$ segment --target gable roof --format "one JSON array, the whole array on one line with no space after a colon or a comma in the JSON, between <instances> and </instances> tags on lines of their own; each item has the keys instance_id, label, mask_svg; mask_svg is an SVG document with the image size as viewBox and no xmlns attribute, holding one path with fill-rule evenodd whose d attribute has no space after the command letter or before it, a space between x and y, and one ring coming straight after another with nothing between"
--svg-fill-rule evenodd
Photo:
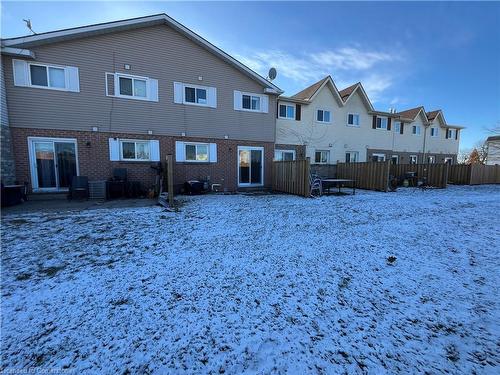
<instances>
[{"instance_id":1,"label":"gable roof","mask_svg":"<svg viewBox=\"0 0 500 375\"><path fill-rule=\"evenodd\" d=\"M417 117L419 113L423 112L424 117L427 118L425 111L423 106L419 106L414 108L398 112L396 113L402 118L409 119L413 122Z\"/></svg>"},{"instance_id":2,"label":"gable roof","mask_svg":"<svg viewBox=\"0 0 500 375\"><path fill-rule=\"evenodd\" d=\"M315 93L319 91L320 87L328 80L329 76L328 76L313 84L299 92L294 95L291 96L291 98L303 100L311 100Z\"/></svg>"},{"instance_id":3,"label":"gable roof","mask_svg":"<svg viewBox=\"0 0 500 375\"><path fill-rule=\"evenodd\" d=\"M500 135L495 135L497 136L489 136L486 140L486 142L500 141Z\"/></svg>"},{"instance_id":4,"label":"gable roof","mask_svg":"<svg viewBox=\"0 0 500 375\"><path fill-rule=\"evenodd\" d=\"M330 75L329 75L324 78L301 91L292 96L291 95L291 99L302 100L307 102L311 102L324 86L328 85L332 93L338 101L340 106L343 106L343 101L335 84L333 80Z\"/></svg>"},{"instance_id":5,"label":"gable roof","mask_svg":"<svg viewBox=\"0 0 500 375\"><path fill-rule=\"evenodd\" d=\"M435 110L433 111L427 112L427 117L429 121L431 121L435 119L439 114L442 111L440 110Z\"/></svg>"},{"instance_id":6,"label":"gable roof","mask_svg":"<svg viewBox=\"0 0 500 375\"><path fill-rule=\"evenodd\" d=\"M358 82L344 89L339 91L339 93L343 101L345 102L355 90L360 83L361 82Z\"/></svg>"},{"instance_id":7,"label":"gable roof","mask_svg":"<svg viewBox=\"0 0 500 375\"><path fill-rule=\"evenodd\" d=\"M25 49L41 45L115 32L163 24L170 27L231 65L241 72L265 87L267 92L273 94L279 94L284 92L281 89L231 56L185 26L175 20L164 13L159 14L129 19L66 29L25 36L13 38L1 39L2 53L7 53L7 48L15 47Z\"/></svg>"}]
</instances>

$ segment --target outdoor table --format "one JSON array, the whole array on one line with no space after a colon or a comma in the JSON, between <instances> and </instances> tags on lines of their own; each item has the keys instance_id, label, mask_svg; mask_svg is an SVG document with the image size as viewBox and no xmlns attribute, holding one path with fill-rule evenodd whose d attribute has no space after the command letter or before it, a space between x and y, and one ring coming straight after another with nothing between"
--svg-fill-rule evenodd
<instances>
[{"instance_id":1,"label":"outdoor table","mask_svg":"<svg viewBox=\"0 0 500 375\"><path fill-rule=\"evenodd\" d=\"M338 188L338 193L341 193L341 187L342 187L346 184L350 184L350 185L352 189L352 193L354 196L355 192L355 181L350 179L342 179L328 178L326 179L322 179L322 185L325 184L327 185L327 189L328 193L330 193L330 189L332 185Z\"/></svg>"}]
</instances>

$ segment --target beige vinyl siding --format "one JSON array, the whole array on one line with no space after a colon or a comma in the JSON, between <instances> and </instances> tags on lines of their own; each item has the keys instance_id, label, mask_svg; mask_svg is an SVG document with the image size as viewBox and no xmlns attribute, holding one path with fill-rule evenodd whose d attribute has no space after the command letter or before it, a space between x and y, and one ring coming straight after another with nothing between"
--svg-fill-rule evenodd
<instances>
[{"instance_id":1,"label":"beige vinyl siding","mask_svg":"<svg viewBox=\"0 0 500 375\"><path fill-rule=\"evenodd\" d=\"M265 88L219 58L167 26L160 25L31 48L37 56L35 61L79 67L80 93L74 93L13 86L12 58L2 56L6 74L6 82L11 126L52 129L89 130L96 126L103 131L121 132L145 134L151 129L155 134L178 135L182 133L194 137L225 138L274 142L275 133L276 97L269 96L269 114L234 111L233 90L262 93ZM116 72L153 78L159 81L159 102L153 102L109 97L105 95L105 72ZM217 108L211 108L174 104L173 95L173 81L217 87ZM124 70L124 64L130 64L131 70ZM199 76L203 77L202 81L197 80Z\"/></svg>"}]
</instances>

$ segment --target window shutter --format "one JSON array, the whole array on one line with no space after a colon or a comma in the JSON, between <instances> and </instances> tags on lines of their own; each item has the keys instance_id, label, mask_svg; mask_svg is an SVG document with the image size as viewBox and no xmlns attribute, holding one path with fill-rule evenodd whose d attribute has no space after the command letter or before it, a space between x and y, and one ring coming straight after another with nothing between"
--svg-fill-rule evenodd
<instances>
[{"instance_id":1,"label":"window shutter","mask_svg":"<svg viewBox=\"0 0 500 375\"><path fill-rule=\"evenodd\" d=\"M458 140L458 137L459 129L456 129L455 132L455 139Z\"/></svg>"},{"instance_id":2,"label":"window shutter","mask_svg":"<svg viewBox=\"0 0 500 375\"><path fill-rule=\"evenodd\" d=\"M26 61L14 59L13 61L13 65L14 85L17 86L28 86L29 84L29 80L28 76L29 72L28 69L28 65Z\"/></svg>"},{"instance_id":3,"label":"window shutter","mask_svg":"<svg viewBox=\"0 0 500 375\"><path fill-rule=\"evenodd\" d=\"M390 131L391 129L392 118L389 117L388 119L387 126L387 130Z\"/></svg>"},{"instance_id":4,"label":"window shutter","mask_svg":"<svg viewBox=\"0 0 500 375\"><path fill-rule=\"evenodd\" d=\"M374 129L376 129L377 116L375 115L373 116L372 127Z\"/></svg>"},{"instance_id":5,"label":"window shutter","mask_svg":"<svg viewBox=\"0 0 500 375\"><path fill-rule=\"evenodd\" d=\"M160 161L160 152L159 141L157 140L150 140L150 153L151 161Z\"/></svg>"},{"instance_id":6,"label":"window shutter","mask_svg":"<svg viewBox=\"0 0 500 375\"><path fill-rule=\"evenodd\" d=\"M403 134L404 132L404 123L402 122L400 122L400 134Z\"/></svg>"},{"instance_id":7,"label":"window shutter","mask_svg":"<svg viewBox=\"0 0 500 375\"><path fill-rule=\"evenodd\" d=\"M174 82L174 103L182 104L183 102L183 87L182 83L176 82Z\"/></svg>"},{"instance_id":8,"label":"window shutter","mask_svg":"<svg viewBox=\"0 0 500 375\"><path fill-rule=\"evenodd\" d=\"M241 110L242 108L242 95L240 91L234 90L234 110Z\"/></svg>"},{"instance_id":9,"label":"window shutter","mask_svg":"<svg viewBox=\"0 0 500 375\"><path fill-rule=\"evenodd\" d=\"M76 67L66 67L65 70L65 76L67 84L68 91L76 92L80 92L79 79L79 69Z\"/></svg>"},{"instance_id":10,"label":"window shutter","mask_svg":"<svg viewBox=\"0 0 500 375\"><path fill-rule=\"evenodd\" d=\"M116 138L109 138L109 145L110 161L119 161L120 159L120 143L118 139Z\"/></svg>"},{"instance_id":11,"label":"window shutter","mask_svg":"<svg viewBox=\"0 0 500 375\"><path fill-rule=\"evenodd\" d=\"M115 75L112 73L106 73L105 77L106 79L105 83L106 85L106 96L114 96L115 94Z\"/></svg>"},{"instance_id":12,"label":"window shutter","mask_svg":"<svg viewBox=\"0 0 500 375\"><path fill-rule=\"evenodd\" d=\"M269 109L269 97L266 95L262 95L261 98L261 112L266 113L268 113Z\"/></svg>"},{"instance_id":13,"label":"window shutter","mask_svg":"<svg viewBox=\"0 0 500 375\"><path fill-rule=\"evenodd\" d=\"M211 87L207 89L208 99L208 105L213 108L217 108L217 90L215 87Z\"/></svg>"},{"instance_id":14,"label":"window shutter","mask_svg":"<svg viewBox=\"0 0 500 375\"><path fill-rule=\"evenodd\" d=\"M176 141L175 149L176 151L176 162L181 162L185 161L185 147L184 142L178 141Z\"/></svg>"},{"instance_id":15,"label":"window shutter","mask_svg":"<svg viewBox=\"0 0 500 375\"><path fill-rule=\"evenodd\" d=\"M209 161L213 163L216 163L217 161L217 144L214 143L210 143L209 146Z\"/></svg>"},{"instance_id":16,"label":"window shutter","mask_svg":"<svg viewBox=\"0 0 500 375\"><path fill-rule=\"evenodd\" d=\"M148 98L151 102L152 101L158 102L158 80L154 79L149 79L148 82Z\"/></svg>"},{"instance_id":17,"label":"window shutter","mask_svg":"<svg viewBox=\"0 0 500 375\"><path fill-rule=\"evenodd\" d=\"M301 119L301 106L300 104L296 104L295 119L296 121L300 121Z\"/></svg>"},{"instance_id":18,"label":"window shutter","mask_svg":"<svg viewBox=\"0 0 500 375\"><path fill-rule=\"evenodd\" d=\"M445 132L445 138L448 139L449 137L449 129L447 128Z\"/></svg>"},{"instance_id":19,"label":"window shutter","mask_svg":"<svg viewBox=\"0 0 500 375\"><path fill-rule=\"evenodd\" d=\"M280 105L278 100L277 99L276 112L276 118L279 118L279 111Z\"/></svg>"}]
</instances>

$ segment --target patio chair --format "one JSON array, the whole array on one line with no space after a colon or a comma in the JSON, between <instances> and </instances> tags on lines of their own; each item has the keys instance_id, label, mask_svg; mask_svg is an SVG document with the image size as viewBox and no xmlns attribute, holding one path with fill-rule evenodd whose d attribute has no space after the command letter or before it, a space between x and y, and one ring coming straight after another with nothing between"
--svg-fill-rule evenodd
<instances>
[{"instance_id":1,"label":"patio chair","mask_svg":"<svg viewBox=\"0 0 500 375\"><path fill-rule=\"evenodd\" d=\"M318 175L314 174L310 174L309 176L310 194L311 197L318 197L322 195L322 181L320 177Z\"/></svg>"},{"instance_id":2,"label":"patio chair","mask_svg":"<svg viewBox=\"0 0 500 375\"><path fill-rule=\"evenodd\" d=\"M71 184L69 188L69 192L68 197L70 199L87 199L89 194L88 179L88 177L84 176L73 176Z\"/></svg>"}]
</instances>

